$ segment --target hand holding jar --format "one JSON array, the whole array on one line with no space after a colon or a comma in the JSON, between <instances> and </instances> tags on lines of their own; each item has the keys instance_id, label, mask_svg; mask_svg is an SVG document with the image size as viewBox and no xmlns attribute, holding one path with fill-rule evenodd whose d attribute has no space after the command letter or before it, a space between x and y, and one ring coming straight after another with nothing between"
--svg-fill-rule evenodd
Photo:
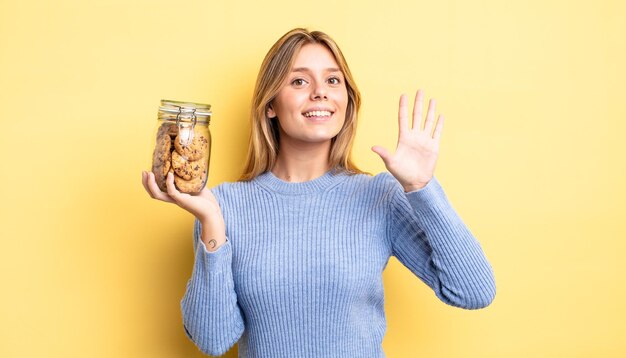
<instances>
[{"instance_id":1,"label":"hand holding jar","mask_svg":"<svg viewBox=\"0 0 626 358\"><path fill-rule=\"evenodd\" d=\"M162 192L156 182L154 173L144 171L142 174L142 183L145 189L152 198L177 205L190 213L199 220L202 226L202 240L209 251L213 251L217 249L226 241L225 234L225 225L222 213L218 202L210 190L205 187L197 194L193 195L179 192L176 188L174 182L174 173L169 173L166 180L167 192Z\"/></svg>"},{"instance_id":2,"label":"hand holding jar","mask_svg":"<svg viewBox=\"0 0 626 358\"><path fill-rule=\"evenodd\" d=\"M208 171L210 159L211 138L208 126L211 114L209 105L194 103L162 100L158 115L159 125L156 132L152 161L152 171L142 173L142 184L150 196L155 199L176 204L196 217L202 225L202 239L209 250L215 250L225 242L225 227L223 217L217 201L209 189L205 187L208 177Z\"/></svg>"}]
</instances>

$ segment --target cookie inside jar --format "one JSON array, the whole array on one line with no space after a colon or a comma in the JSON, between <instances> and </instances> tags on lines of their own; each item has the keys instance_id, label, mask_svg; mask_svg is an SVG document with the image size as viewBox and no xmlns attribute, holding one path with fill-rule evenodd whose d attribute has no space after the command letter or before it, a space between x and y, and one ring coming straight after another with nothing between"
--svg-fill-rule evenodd
<instances>
[{"instance_id":1,"label":"cookie inside jar","mask_svg":"<svg viewBox=\"0 0 626 358\"><path fill-rule=\"evenodd\" d=\"M189 127L181 126L171 122L163 122L157 130L152 169L158 186L162 191L167 192L166 179L169 172L174 173L174 184L179 191L186 193L198 193L203 189L207 182L210 151L210 133L201 126Z\"/></svg>"}]
</instances>

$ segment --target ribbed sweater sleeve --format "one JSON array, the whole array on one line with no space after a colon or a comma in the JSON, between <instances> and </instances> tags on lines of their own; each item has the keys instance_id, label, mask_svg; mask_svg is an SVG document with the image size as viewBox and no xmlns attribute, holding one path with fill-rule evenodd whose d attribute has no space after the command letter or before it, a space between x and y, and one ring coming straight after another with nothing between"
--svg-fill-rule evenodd
<instances>
[{"instance_id":1,"label":"ribbed sweater sleeve","mask_svg":"<svg viewBox=\"0 0 626 358\"><path fill-rule=\"evenodd\" d=\"M185 294L181 302L182 317L185 333L203 353L218 356L223 354L227 351L236 343L243 333L244 329L244 323L235 292L232 267L232 247L229 239L217 250L209 253L201 239L201 225L196 219L194 227L194 246L195 258L192 275L187 284Z\"/></svg>"},{"instance_id":2,"label":"ribbed sweater sleeve","mask_svg":"<svg viewBox=\"0 0 626 358\"><path fill-rule=\"evenodd\" d=\"M425 187L416 191L405 193L400 184L396 181L390 194L390 207L388 221L388 233L391 239L394 256L432 289L438 298L447 304L467 309L475 309L484 308L492 302L495 296L496 289L493 271L479 243L451 205L437 179L434 177Z\"/></svg>"}]
</instances>

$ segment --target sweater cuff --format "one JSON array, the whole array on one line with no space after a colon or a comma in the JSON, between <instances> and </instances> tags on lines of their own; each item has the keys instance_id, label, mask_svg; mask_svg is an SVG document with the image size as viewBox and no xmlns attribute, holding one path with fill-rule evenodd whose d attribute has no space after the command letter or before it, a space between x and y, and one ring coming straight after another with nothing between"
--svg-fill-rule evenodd
<instances>
[{"instance_id":1,"label":"sweater cuff","mask_svg":"<svg viewBox=\"0 0 626 358\"><path fill-rule=\"evenodd\" d=\"M223 271L225 267L230 267L232 260L232 247L227 237L226 242L221 245L216 251L208 251L203 241L199 239L200 250L197 250L198 255L202 255L204 258L204 266L207 272L212 273L219 273Z\"/></svg>"},{"instance_id":2,"label":"sweater cuff","mask_svg":"<svg viewBox=\"0 0 626 358\"><path fill-rule=\"evenodd\" d=\"M415 211L419 211L425 207L438 207L442 208L447 206L447 199L439 182L435 176L433 177L426 186L420 189L406 193L405 194L410 204Z\"/></svg>"}]
</instances>

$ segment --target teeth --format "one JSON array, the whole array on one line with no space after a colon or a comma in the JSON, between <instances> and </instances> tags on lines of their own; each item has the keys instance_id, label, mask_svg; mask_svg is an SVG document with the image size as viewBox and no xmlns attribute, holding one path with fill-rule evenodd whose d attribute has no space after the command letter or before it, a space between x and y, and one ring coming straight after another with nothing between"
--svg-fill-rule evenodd
<instances>
[{"instance_id":1,"label":"teeth","mask_svg":"<svg viewBox=\"0 0 626 358\"><path fill-rule=\"evenodd\" d=\"M314 117L330 116L331 114L331 112L327 111L312 111L310 112L306 112L304 115L307 117L311 117L316 116Z\"/></svg>"}]
</instances>

